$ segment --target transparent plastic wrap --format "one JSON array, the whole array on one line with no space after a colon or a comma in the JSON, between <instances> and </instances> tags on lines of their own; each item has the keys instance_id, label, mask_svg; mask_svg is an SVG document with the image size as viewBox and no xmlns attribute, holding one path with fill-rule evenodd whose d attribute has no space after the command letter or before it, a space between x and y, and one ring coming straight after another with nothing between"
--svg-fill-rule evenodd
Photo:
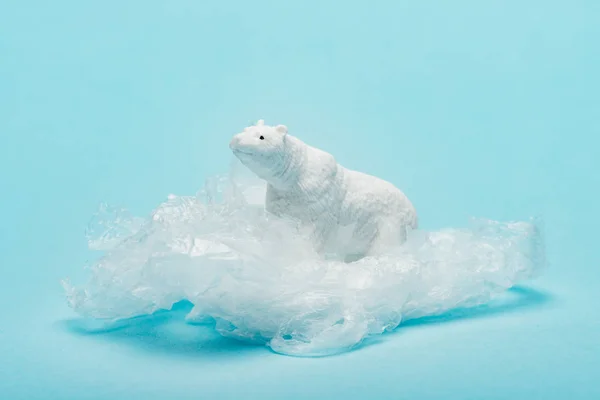
<instances>
[{"instance_id":1,"label":"transparent plastic wrap","mask_svg":"<svg viewBox=\"0 0 600 400\"><path fill-rule=\"evenodd\" d=\"M90 247L105 252L91 268L91 278L80 288L63 281L70 306L82 316L107 320L116 320L143 315L170 308L179 301L186 300L195 305L186 318L198 322L212 322L221 335L266 344L278 353L302 356L328 355L348 350L369 336L392 330L408 319L437 315L452 309L481 305L517 283L535 276L544 264L544 249L538 221L504 223L488 220L472 220L468 228L433 231L416 230L411 232L406 243L381 256L363 258L352 263L320 259L295 221L275 218L264 211L264 184L237 164L227 176L210 179L196 196L181 197L172 195L155 209L149 218L135 218L124 211L103 205L88 229Z\"/></svg>"}]
</instances>

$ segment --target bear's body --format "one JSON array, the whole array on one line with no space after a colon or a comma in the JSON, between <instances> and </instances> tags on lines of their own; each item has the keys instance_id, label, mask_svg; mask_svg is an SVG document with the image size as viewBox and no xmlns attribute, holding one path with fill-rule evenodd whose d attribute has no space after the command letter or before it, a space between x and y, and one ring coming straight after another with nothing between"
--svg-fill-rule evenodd
<instances>
[{"instance_id":1,"label":"bear's body","mask_svg":"<svg viewBox=\"0 0 600 400\"><path fill-rule=\"evenodd\" d=\"M311 232L316 251L323 255L332 255L350 261L369 255L381 254L389 247L399 245L406 240L407 230L417 228L417 216L414 207L405 195L390 183L376 177L348 169L338 164L332 155L308 145L288 134L285 126L269 127L260 122L257 126L247 128L232 140L230 147L241 162L267 182L267 192L265 202L266 210L274 215L294 218Z\"/></svg>"}]
</instances>

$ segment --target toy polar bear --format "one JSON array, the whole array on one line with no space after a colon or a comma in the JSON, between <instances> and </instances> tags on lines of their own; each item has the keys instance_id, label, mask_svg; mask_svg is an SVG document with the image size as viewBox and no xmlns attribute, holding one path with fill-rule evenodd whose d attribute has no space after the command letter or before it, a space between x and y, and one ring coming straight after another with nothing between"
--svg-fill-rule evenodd
<instances>
[{"instance_id":1,"label":"toy polar bear","mask_svg":"<svg viewBox=\"0 0 600 400\"><path fill-rule=\"evenodd\" d=\"M348 169L338 164L332 155L306 144L288 133L285 125L267 126L261 119L256 125L245 128L243 132L234 136L230 143L230 149L239 160L260 178L267 182L265 205L266 211L280 217L290 217L299 221L303 227L309 230L315 249L319 254L337 257L349 262L368 256L381 254L391 247L401 244L406 240L408 230L417 228L417 217L415 209L406 196L392 184L376 177Z\"/></svg>"}]
</instances>

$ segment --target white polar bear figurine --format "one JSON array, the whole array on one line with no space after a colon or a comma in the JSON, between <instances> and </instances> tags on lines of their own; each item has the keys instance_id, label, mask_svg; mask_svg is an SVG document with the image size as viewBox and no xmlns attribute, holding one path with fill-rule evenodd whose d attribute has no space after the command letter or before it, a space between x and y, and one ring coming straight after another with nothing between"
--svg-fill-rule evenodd
<instances>
[{"instance_id":1,"label":"white polar bear figurine","mask_svg":"<svg viewBox=\"0 0 600 400\"><path fill-rule=\"evenodd\" d=\"M339 258L349 262L368 256L380 254L390 247L402 244L406 239L408 230L417 228L416 210L406 196L392 184L376 177L348 169L338 164L332 155L304 143L296 137L289 135L284 125L268 126L261 119L256 125L245 128L243 132L234 136L230 143L230 149L241 162L259 177L267 182L265 208L267 212L280 217L290 217L299 221L303 227L309 230L318 254Z\"/></svg>"}]
</instances>

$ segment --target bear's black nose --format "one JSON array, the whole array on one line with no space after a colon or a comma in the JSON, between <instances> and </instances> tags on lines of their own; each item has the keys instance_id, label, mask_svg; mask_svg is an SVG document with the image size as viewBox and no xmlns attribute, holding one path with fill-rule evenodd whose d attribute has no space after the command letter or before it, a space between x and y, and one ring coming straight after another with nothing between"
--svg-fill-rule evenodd
<instances>
[{"instance_id":1,"label":"bear's black nose","mask_svg":"<svg viewBox=\"0 0 600 400\"><path fill-rule=\"evenodd\" d=\"M260 140L264 140L264 136L261 135L259 138Z\"/></svg>"}]
</instances>

